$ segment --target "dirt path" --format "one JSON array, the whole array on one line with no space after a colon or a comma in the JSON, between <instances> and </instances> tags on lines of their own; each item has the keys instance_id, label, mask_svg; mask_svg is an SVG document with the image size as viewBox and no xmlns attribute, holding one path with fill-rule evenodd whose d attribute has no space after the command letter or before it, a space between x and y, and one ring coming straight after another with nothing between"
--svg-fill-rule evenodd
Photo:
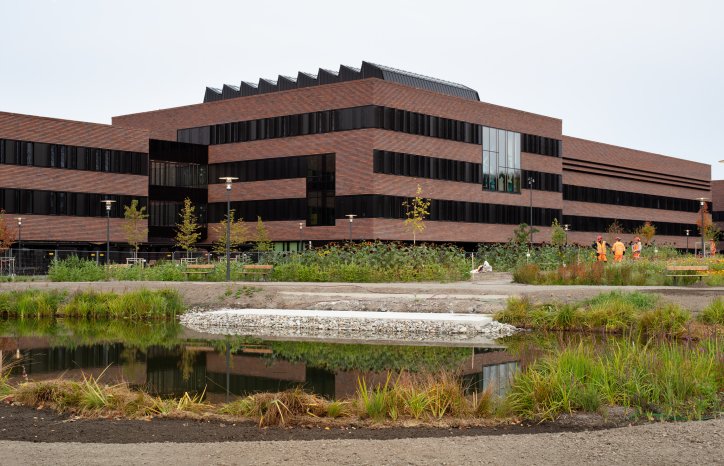
<instances>
[{"instance_id":1,"label":"dirt path","mask_svg":"<svg viewBox=\"0 0 724 466\"><path fill-rule=\"evenodd\" d=\"M619 287L597 286L541 286L513 284L509 274L493 274L478 281L443 283L335 283L223 282L89 282L69 283L36 282L0 283L0 291L27 288L78 290L109 290L121 292L139 288L173 288L179 291L188 305L209 308L231 307L248 308L355 310L417 312L447 312L492 313L502 308L509 296L528 295L538 301L576 301L592 297L602 292L614 290L640 291L661 294L668 300L676 303L696 313L718 296L724 296L724 288L700 287Z\"/></svg>"},{"instance_id":2,"label":"dirt path","mask_svg":"<svg viewBox=\"0 0 724 466\"><path fill-rule=\"evenodd\" d=\"M671 464L724 464L724 419L707 421L678 423L659 423L590 432L573 432L486 436L467 436L432 439L416 438L381 440L347 439L334 440L198 443L101 444L93 443L43 443L0 441L0 453L3 465L49 464L56 465L95 464L121 465L136 464L255 464L353 465L368 464L541 464L551 465L614 464L666 465Z\"/></svg>"}]
</instances>

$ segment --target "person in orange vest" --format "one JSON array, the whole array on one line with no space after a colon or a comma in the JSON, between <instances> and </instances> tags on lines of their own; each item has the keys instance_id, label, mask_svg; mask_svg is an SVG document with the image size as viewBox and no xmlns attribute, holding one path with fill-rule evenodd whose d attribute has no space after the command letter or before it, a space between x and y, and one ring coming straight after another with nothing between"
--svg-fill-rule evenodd
<instances>
[{"instance_id":1,"label":"person in orange vest","mask_svg":"<svg viewBox=\"0 0 724 466\"><path fill-rule=\"evenodd\" d=\"M623 255L626 254L626 246L621 242L621 238L617 236L616 241L611 248L611 252L613 252L613 262L621 262L623 259Z\"/></svg>"},{"instance_id":2,"label":"person in orange vest","mask_svg":"<svg viewBox=\"0 0 724 466\"><path fill-rule=\"evenodd\" d=\"M711 257L715 256L717 252L716 243L714 239L711 239L709 244L710 248L710 255Z\"/></svg>"},{"instance_id":3,"label":"person in orange vest","mask_svg":"<svg viewBox=\"0 0 724 466\"><path fill-rule=\"evenodd\" d=\"M602 236L598 234L596 241L593 245L593 247L596 251L597 257L597 261L602 262L607 262L607 244L605 240L603 240Z\"/></svg>"},{"instance_id":4,"label":"person in orange vest","mask_svg":"<svg viewBox=\"0 0 724 466\"><path fill-rule=\"evenodd\" d=\"M633 242L631 246L632 246L633 259L635 260L639 260L642 249L642 245L641 241L639 237L635 237Z\"/></svg>"}]
</instances>

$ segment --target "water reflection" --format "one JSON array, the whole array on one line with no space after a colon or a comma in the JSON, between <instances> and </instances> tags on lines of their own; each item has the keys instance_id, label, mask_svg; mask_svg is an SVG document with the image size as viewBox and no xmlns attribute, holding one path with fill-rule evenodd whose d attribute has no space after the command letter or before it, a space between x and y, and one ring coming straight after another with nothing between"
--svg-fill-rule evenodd
<instances>
[{"instance_id":1,"label":"water reflection","mask_svg":"<svg viewBox=\"0 0 724 466\"><path fill-rule=\"evenodd\" d=\"M86 375L102 376L102 381L113 383L124 381L157 395L179 396L186 392L206 391L208 399L213 402L225 401L228 395L241 396L256 392L281 390L302 386L307 390L331 398L343 398L354 395L359 377L364 377L369 384L384 383L388 372L449 370L460 374L471 391L485 389L491 384L499 394L506 390L510 379L520 364L520 357L510 353L500 346L489 348L395 345L375 345L297 341L270 341L241 337L218 339L206 339L184 334L182 329L158 328L154 329L143 324L134 330L134 324L126 323L121 332L118 325L108 333L108 323L86 323L81 324L64 322L25 324L13 328L6 322L0 324L0 351L6 365L9 359L19 361L12 373L12 379L43 380L61 377L79 379Z\"/></svg>"}]
</instances>

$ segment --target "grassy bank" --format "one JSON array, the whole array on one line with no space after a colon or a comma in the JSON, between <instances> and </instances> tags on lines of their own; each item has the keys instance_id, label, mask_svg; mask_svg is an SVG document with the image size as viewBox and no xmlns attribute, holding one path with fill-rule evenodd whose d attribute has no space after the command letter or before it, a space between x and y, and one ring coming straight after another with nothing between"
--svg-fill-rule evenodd
<instances>
[{"instance_id":1,"label":"grassy bank","mask_svg":"<svg viewBox=\"0 0 724 466\"><path fill-rule=\"evenodd\" d=\"M355 394L347 399L331 400L308 393L299 388L273 393L259 393L240 398L230 403L216 405L205 402L203 393L167 399L152 396L142 391L133 391L126 384L107 385L89 376L79 381L59 380L10 384L6 378L0 379L0 394L29 406L47 406L59 411L86 416L121 416L133 418L162 415L184 415L223 416L253 420L262 426L334 421L343 424L387 422L473 422L524 419L539 421L554 419L562 413L583 412L605 413L611 407L628 407L634 417L649 419L699 419L724 409L724 359L722 355L724 340L718 338L687 346L669 342L640 343L631 341L619 341L612 350L604 352L580 345L546 353L513 378L508 396L496 397L490 388L482 393L469 393L459 376L449 372L390 375L380 383L369 384L360 378Z\"/></svg>"},{"instance_id":2,"label":"grassy bank","mask_svg":"<svg viewBox=\"0 0 724 466\"><path fill-rule=\"evenodd\" d=\"M577 303L547 303L535 304L526 297L520 298L509 298L506 309L495 314L495 320L518 327L546 331L579 331L590 332L601 331L618 333L629 332L638 332L651 335L660 335L679 336L686 332L693 320L691 313L677 305L663 302L659 296L647 293L614 291L609 293L603 293L591 299ZM720 297L711 303L702 313L699 319L703 324L724 324L724 304Z\"/></svg>"},{"instance_id":3,"label":"grassy bank","mask_svg":"<svg viewBox=\"0 0 724 466\"><path fill-rule=\"evenodd\" d=\"M158 320L173 319L185 309L180 296L175 290L138 290L120 294L108 292L80 291L70 294L61 291L32 289L21 291L0 292L0 316L15 319L38 319L58 317L67 317L83 319L105 319Z\"/></svg>"}]
</instances>

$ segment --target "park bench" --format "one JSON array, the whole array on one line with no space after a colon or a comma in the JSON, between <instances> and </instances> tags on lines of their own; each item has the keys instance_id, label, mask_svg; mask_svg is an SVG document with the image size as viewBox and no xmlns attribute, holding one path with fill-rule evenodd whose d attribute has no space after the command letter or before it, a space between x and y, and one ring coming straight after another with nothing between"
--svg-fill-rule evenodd
<instances>
[{"instance_id":1,"label":"park bench","mask_svg":"<svg viewBox=\"0 0 724 466\"><path fill-rule=\"evenodd\" d=\"M257 265L251 264L253 265L243 265L241 273L243 275L247 275L261 277L263 281L263 279L272 271L273 267L272 265Z\"/></svg>"},{"instance_id":2,"label":"park bench","mask_svg":"<svg viewBox=\"0 0 724 466\"><path fill-rule=\"evenodd\" d=\"M212 273L216 267L212 264L188 264L184 272L187 276L194 275L206 275Z\"/></svg>"},{"instance_id":3,"label":"park bench","mask_svg":"<svg viewBox=\"0 0 724 466\"><path fill-rule=\"evenodd\" d=\"M665 267L667 272L666 277L674 277L674 284L676 284L679 277L697 277L701 281L707 274L709 267L707 266L677 266L673 265Z\"/></svg>"}]
</instances>

